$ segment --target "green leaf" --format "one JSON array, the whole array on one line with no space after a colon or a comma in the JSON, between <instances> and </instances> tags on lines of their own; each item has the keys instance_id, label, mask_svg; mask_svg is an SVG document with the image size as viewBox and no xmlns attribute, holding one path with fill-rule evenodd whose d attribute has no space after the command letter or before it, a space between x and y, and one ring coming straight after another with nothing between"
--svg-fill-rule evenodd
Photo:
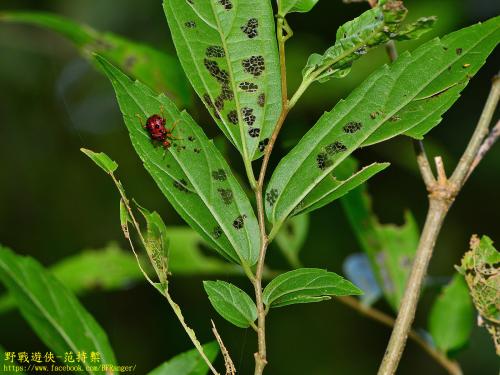
<instances>
[{"instance_id":1,"label":"green leaf","mask_svg":"<svg viewBox=\"0 0 500 375\"><path fill-rule=\"evenodd\" d=\"M500 253L493 245L493 241L487 236L483 236L480 240L477 236L473 236L471 240L471 250L466 253L462 259L461 266L457 268L464 276L468 286L474 304L479 314L478 324L485 327L493 339L497 355L500 355L500 306L498 297L500 294Z\"/></svg>"},{"instance_id":2,"label":"green leaf","mask_svg":"<svg viewBox=\"0 0 500 375\"><path fill-rule=\"evenodd\" d=\"M86 250L62 260L49 268L50 272L63 284L76 295L83 295L93 290L106 291L122 290L137 282L143 282L143 276L139 269L135 258L132 253L121 249L113 243L102 249L92 250ZM243 272L239 266L222 261L215 257L205 255L201 248L207 244L200 235L189 227L177 226L179 227L167 227L166 233L169 244L169 258L168 267L173 276L212 275L242 275ZM11 295L2 295L0 299L0 313L4 313L15 307L15 302Z\"/></svg>"},{"instance_id":3,"label":"green leaf","mask_svg":"<svg viewBox=\"0 0 500 375\"><path fill-rule=\"evenodd\" d=\"M164 9L180 61L192 85L209 110L217 124L244 157L246 164L262 155L267 139L271 135L281 111L281 80L273 13L270 1L219 0L203 1L169 0L163 2Z\"/></svg>"},{"instance_id":4,"label":"green leaf","mask_svg":"<svg viewBox=\"0 0 500 375\"><path fill-rule=\"evenodd\" d=\"M69 39L79 50L83 57L94 63L93 54L98 53L135 78L139 79L157 91L165 93L179 105L186 106L191 105L191 89L178 61L175 57L153 48L147 45L131 41L111 33L101 33L90 27L51 13L41 12L13 12L0 12L0 21L23 23L39 26L53 31Z\"/></svg>"},{"instance_id":5,"label":"green leaf","mask_svg":"<svg viewBox=\"0 0 500 375\"><path fill-rule=\"evenodd\" d=\"M437 17L420 17L417 21L402 27L400 29L395 36L391 36L392 39L400 41L419 39L423 35L432 29L437 20Z\"/></svg>"},{"instance_id":6,"label":"green leaf","mask_svg":"<svg viewBox=\"0 0 500 375\"><path fill-rule=\"evenodd\" d=\"M300 268L300 263L298 255L307 237L309 229L309 214L302 214L288 219L276 236L275 240L283 254L288 260L291 265L296 268Z\"/></svg>"},{"instance_id":7,"label":"green leaf","mask_svg":"<svg viewBox=\"0 0 500 375\"><path fill-rule=\"evenodd\" d=\"M160 215L154 211L152 212L140 206L136 202L136 205L146 221L147 229L143 236L147 253L151 263L161 283L164 284L167 280L168 273L169 245L167 237L167 229Z\"/></svg>"},{"instance_id":8,"label":"green leaf","mask_svg":"<svg viewBox=\"0 0 500 375\"><path fill-rule=\"evenodd\" d=\"M201 234L208 244L229 260L242 264L251 265L255 264L258 256L260 236L256 217L248 198L231 172L230 168L217 149L187 112L180 112L168 98L162 95L158 96L147 87L139 82L134 83L125 75L101 57L97 57L114 86L120 107L134 147L146 168L169 201L186 222ZM182 139L177 141L168 149L153 144L148 133L142 126L152 114L161 114L166 118L167 126L177 123L173 136Z\"/></svg>"},{"instance_id":9,"label":"green leaf","mask_svg":"<svg viewBox=\"0 0 500 375\"><path fill-rule=\"evenodd\" d=\"M22 314L43 342L57 355L64 357L65 352L93 351L100 353L101 362L107 364L115 364L114 355L104 331L69 290L32 258L17 255L5 247L0 247L0 279L14 298ZM102 371L96 372L88 369L88 374L103 373Z\"/></svg>"},{"instance_id":10,"label":"green leaf","mask_svg":"<svg viewBox=\"0 0 500 375\"><path fill-rule=\"evenodd\" d=\"M337 167L335 171L320 182L293 211L293 215L310 212L320 208L340 198L365 182L376 174L387 168L391 164L387 163L374 163L351 175L343 173L351 167L346 165L350 163L349 159Z\"/></svg>"},{"instance_id":11,"label":"green leaf","mask_svg":"<svg viewBox=\"0 0 500 375\"><path fill-rule=\"evenodd\" d=\"M137 267L135 258L129 253L122 250L113 243L104 248L96 250L85 250L78 254L66 258L49 268L50 273L75 295L82 295L91 290L99 290L110 291L122 289L142 278L142 275ZM0 313L7 311L15 306L15 301L11 295L5 295L0 298Z\"/></svg>"},{"instance_id":12,"label":"green leaf","mask_svg":"<svg viewBox=\"0 0 500 375\"><path fill-rule=\"evenodd\" d=\"M84 148L79 149L85 154L97 165L103 170L107 173L110 174L114 172L118 168L118 164L112 160L109 156L102 152L98 153L95 152Z\"/></svg>"},{"instance_id":13,"label":"green leaf","mask_svg":"<svg viewBox=\"0 0 500 375\"><path fill-rule=\"evenodd\" d=\"M257 319L257 309L252 299L241 289L227 282L221 281L204 281L203 283L206 292L213 307L222 317L236 326L242 328L246 328L254 324L253 322Z\"/></svg>"},{"instance_id":14,"label":"green leaf","mask_svg":"<svg viewBox=\"0 0 500 375\"><path fill-rule=\"evenodd\" d=\"M192 350L179 354L150 372L147 375L205 375L208 373L209 369L207 365L196 349L192 349ZM203 345L203 350L208 359L212 362L215 360L219 352L219 348L216 342L211 342Z\"/></svg>"},{"instance_id":15,"label":"green leaf","mask_svg":"<svg viewBox=\"0 0 500 375\"><path fill-rule=\"evenodd\" d=\"M278 5L279 9L278 14L283 17L287 15L286 14L294 12L304 13L308 12L317 4L319 0L278 0Z\"/></svg>"},{"instance_id":16,"label":"green leaf","mask_svg":"<svg viewBox=\"0 0 500 375\"><path fill-rule=\"evenodd\" d=\"M406 134L415 138L420 138L441 121L441 116L455 101L470 79L484 63L486 58L496 45L500 37L500 16L484 23L475 25L450 34L442 39L435 39L423 45L412 53L404 53L390 67L384 66L373 73L344 100L340 101L331 112L325 113L292 150L283 158L274 172L266 192L274 190L276 198L273 205L266 204L266 213L270 222L279 226L306 197L343 161L353 152L360 147L383 141L401 134Z\"/></svg>"},{"instance_id":17,"label":"green leaf","mask_svg":"<svg viewBox=\"0 0 500 375\"><path fill-rule=\"evenodd\" d=\"M455 274L452 280L442 291L436 300L431 310L429 318L429 330L438 349L445 353L459 349L465 345L468 340L473 327L474 313L471 300L468 291L467 285L464 280L459 274Z\"/></svg>"},{"instance_id":18,"label":"green leaf","mask_svg":"<svg viewBox=\"0 0 500 375\"><path fill-rule=\"evenodd\" d=\"M293 304L317 302L330 299L333 296L361 295L363 292L350 282L337 274L322 269L310 268L302 268L296 270L290 271L280 275L273 279L265 288L263 294L263 301L269 307L280 307Z\"/></svg>"},{"instance_id":19,"label":"green leaf","mask_svg":"<svg viewBox=\"0 0 500 375\"><path fill-rule=\"evenodd\" d=\"M401 23L406 17L407 11L402 2L388 1L383 0L379 2L378 6L363 13L355 19L344 24L337 31L335 44L325 51L323 55L315 54L311 55L303 71L304 80L325 82L334 77L341 78L348 74L354 61L367 53L372 48L384 44L398 36ZM406 32L406 36L417 35L417 33L413 33ZM416 29L418 25L412 27Z\"/></svg>"},{"instance_id":20,"label":"green leaf","mask_svg":"<svg viewBox=\"0 0 500 375\"><path fill-rule=\"evenodd\" d=\"M405 212L405 222L401 227L393 224L381 224L372 210L371 200L365 188L360 187L341 199L342 204L355 234L363 250L367 254L378 283L381 287L385 297L394 311L398 311L405 288L419 240L419 230L415 220L410 212Z\"/></svg>"}]
</instances>

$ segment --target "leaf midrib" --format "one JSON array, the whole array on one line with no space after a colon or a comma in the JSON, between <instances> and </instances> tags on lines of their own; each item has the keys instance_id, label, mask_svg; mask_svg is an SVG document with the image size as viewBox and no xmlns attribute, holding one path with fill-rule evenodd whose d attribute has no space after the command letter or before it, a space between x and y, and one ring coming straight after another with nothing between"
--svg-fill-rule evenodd
<instances>
[{"instance_id":1,"label":"leaf midrib","mask_svg":"<svg viewBox=\"0 0 500 375\"><path fill-rule=\"evenodd\" d=\"M220 21L215 10L213 1L209 0L214 18L215 18L217 25L218 32L220 37L225 54L225 59L227 63L230 77L231 86L234 93L234 97L238 119L239 131L241 140L243 156L245 160L245 164L247 163L251 163L251 160L249 159L246 139L244 128L243 117L241 111L241 107L238 93L237 89L235 85L235 78L232 65L232 62L229 56L229 51L227 45L226 39L221 26ZM237 13L237 4L234 8L234 12ZM221 116L221 121L225 123L225 119ZM233 19L233 24L236 17L236 14ZM238 0L234 3L238 4ZM230 29L232 29L232 25Z\"/></svg>"}]
</instances>

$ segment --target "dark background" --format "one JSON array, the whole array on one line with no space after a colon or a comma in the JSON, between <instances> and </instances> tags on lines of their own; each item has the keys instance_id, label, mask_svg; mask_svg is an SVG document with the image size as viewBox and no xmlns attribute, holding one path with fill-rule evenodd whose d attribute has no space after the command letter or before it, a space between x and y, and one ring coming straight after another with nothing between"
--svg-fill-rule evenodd
<instances>
[{"instance_id":1,"label":"dark background","mask_svg":"<svg viewBox=\"0 0 500 375\"><path fill-rule=\"evenodd\" d=\"M106 152L120 163L120 175L130 195L146 206L160 211L169 225L182 223L142 167L131 146L109 83L83 60L69 42L50 32L33 27L0 24L0 242L23 254L28 254L49 265L84 248L98 248L112 241L123 241L118 218L118 197L110 181L79 152L80 146ZM391 331L387 328L364 318L335 301L318 304L294 306L275 310L268 318L269 374L375 374ZM137 364L137 374L143 374L177 353L191 348L190 343L165 301L145 282L120 292L104 293L95 290L81 300L107 332L120 364ZM500 243L499 211L500 149L498 145L486 157L463 190L451 211L440 236L430 270L432 276L451 276L473 233L487 234ZM100 30L108 30L171 52L173 48L160 0L54 1L3 0L0 9L48 10L88 24ZM376 211L383 222L401 223L404 209L413 211L421 226L426 212L426 192L417 171L410 140L399 138L356 153L362 161L390 161L393 165L369 184ZM298 85L301 69L310 53L321 52L333 43L336 27L367 9L366 3L345 5L340 1L322 0L309 15L294 14L288 18L296 36L287 43L290 92ZM471 134L488 93L491 79L498 68L498 56L492 56L466 89L439 126L426 137L426 145L443 156L449 173L453 168ZM214 317L241 374L252 372L255 332L238 329L224 322L209 305L199 278L177 278L173 280L173 294L203 341L212 340L208 320ZM352 74L345 79L314 86L292 112L286 124L274 161L310 127L323 111L330 109L368 74L387 60L382 48L355 64ZM313 213L310 235L300 257L306 265L321 267L340 273L343 259L360 249L338 202ZM407 0L410 21L425 15L438 15L439 23L424 40L499 14L500 3L490 0ZM470 344L457 356L466 374L497 374L498 364L491 341L484 330L475 328ZM43 351L44 347L16 311L0 316L0 343L9 351ZM410 341L400 366L399 374L445 374L419 347ZM426 314L437 291L426 291L419 307L416 327L427 327ZM212 137L219 133L201 105L195 116ZM284 267L283 259L271 248L269 255L270 264ZM413 48L423 41L398 44L399 49ZM247 281L236 278L231 281L249 290ZM386 303L378 302L377 307L390 312ZM234 161L233 167L241 172L241 165ZM231 150L231 161L237 155Z\"/></svg>"}]
</instances>

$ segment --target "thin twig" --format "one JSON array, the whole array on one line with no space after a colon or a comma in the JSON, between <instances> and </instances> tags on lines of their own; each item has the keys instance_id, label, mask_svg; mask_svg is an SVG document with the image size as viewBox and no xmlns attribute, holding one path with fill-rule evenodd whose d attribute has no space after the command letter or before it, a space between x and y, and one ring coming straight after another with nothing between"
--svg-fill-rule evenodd
<instances>
[{"instance_id":1,"label":"thin twig","mask_svg":"<svg viewBox=\"0 0 500 375\"><path fill-rule=\"evenodd\" d=\"M410 274L393 331L386 351L377 375L393 375L396 371L406 343L414 318L423 282L426 275L429 262L432 256L436 241L447 213L455 198L459 193L468 176L471 172L471 168L479 152L484 139L488 133L488 129L500 96L500 81L495 79L478 123L466 149L450 179L446 178L442 164L442 160L438 160L438 172L440 176L435 184L427 185L429 193L429 209Z\"/></svg>"},{"instance_id":2,"label":"thin twig","mask_svg":"<svg viewBox=\"0 0 500 375\"><path fill-rule=\"evenodd\" d=\"M235 375L236 373L236 369L229 353L227 349L224 344L222 339L216 328L215 324L213 320L211 320L212 326L212 331L218 343L220 348L223 355L226 371L226 375Z\"/></svg>"},{"instance_id":3,"label":"thin twig","mask_svg":"<svg viewBox=\"0 0 500 375\"><path fill-rule=\"evenodd\" d=\"M159 290L143 268L140 262L139 256L135 249L126 223L122 226L122 230L126 239L128 240L139 267L148 282L159 291L167 300L191 341L211 371L213 375L220 375L214 367L206 355L201 344L197 338L194 330L189 327L186 323L179 305L174 302L168 291L168 285L166 279L161 281L166 283L164 290ZM136 219L131 206L120 181L115 176L113 173L109 173L119 192L120 196L134 227L139 237L144 248L147 249L147 244L141 230L138 222ZM154 261L148 251L146 251L152 264L154 265Z\"/></svg>"},{"instance_id":4,"label":"thin twig","mask_svg":"<svg viewBox=\"0 0 500 375\"><path fill-rule=\"evenodd\" d=\"M282 110L276 125L266 148L255 191L256 200L261 243L255 276L253 281L256 299L258 318L257 322L258 350L255 354L255 368L254 375L261 375L267 363L267 356L265 330L266 312L262 297L262 278L264 271L266 253L269 241L266 230L264 205L263 200L263 192L265 177L270 157L280 131L288 112L288 103L286 73L285 50L285 42L291 35L291 30L282 17L278 17L277 24L277 36L279 48L281 79L282 103ZM288 35L283 35L285 31Z\"/></svg>"},{"instance_id":5,"label":"thin twig","mask_svg":"<svg viewBox=\"0 0 500 375\"><path fill-rule=\"evenodd\" d=\"M457 362L448 358L441 352L434 348L414 330L410 330L409 337L413 340L427 353L446 370L447 370L450 375L462 375L461 368ZM372 307L364 305L356 298L351 296L346 296L342 297L338 297L338 299L347 306L359 312L360 314L392 328L394 325L395 319L389 315L384 313L381 311Z\"/></svg>"},{"instance_id":6,"label":"thin twig","mask_svg":"<svg viewBox=\"0 0 500 375\"><path fill-rule=\"evenodd\" d=\"M496 109L500 95L500 76L495 76L492 83L492 87L475 131L466 149L450 179L451 182L455 184L460 188L466 180L466 176L470 173L471 166L477 156L483 142L489 131L489 126Z\"/></svg>"},{"instance_id":7,"label":"thin twig","mask_svg":"<svg viewBox=\"0 0 500 375\"><path fill-rule=\"evenodd\" d=\"M477 166L481 161L485 155L492 147L496 142L500 136L500 119L489 133L489 134L483 142L479 149L477 154L470 167L467 175L466 180L470 177L471 174Z\"/></svg>"},{"instance_id":8,"label":"thin twig","mask_svg":"<svg viewBox=\"0 0 500 375\"><path fill-rule=\"evenodd\" d=\"M417 160L417 163L422 177L426 186L426 187L430 187L432 186L437 182L432 171L424 146L423 142L419 140L413 140L413 143Z\"/></svg>"}]
</instances>

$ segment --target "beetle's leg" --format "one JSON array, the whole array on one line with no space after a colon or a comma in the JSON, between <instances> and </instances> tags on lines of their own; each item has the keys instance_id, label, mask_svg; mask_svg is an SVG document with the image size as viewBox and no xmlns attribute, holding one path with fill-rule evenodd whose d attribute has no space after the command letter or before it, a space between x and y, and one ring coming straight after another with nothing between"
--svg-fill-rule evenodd
<instances>
[{"instance_id":1,"label":"beetle's leg","mask_svg":"<svg viewBox=\"0 0 500 375\"><path fill-rule=\"evenodd\" d=\"M171 132L175 131L174 130L181 120L176 120L173 124L172 129L169 131Z\"/></svg>"}]
</instances>

